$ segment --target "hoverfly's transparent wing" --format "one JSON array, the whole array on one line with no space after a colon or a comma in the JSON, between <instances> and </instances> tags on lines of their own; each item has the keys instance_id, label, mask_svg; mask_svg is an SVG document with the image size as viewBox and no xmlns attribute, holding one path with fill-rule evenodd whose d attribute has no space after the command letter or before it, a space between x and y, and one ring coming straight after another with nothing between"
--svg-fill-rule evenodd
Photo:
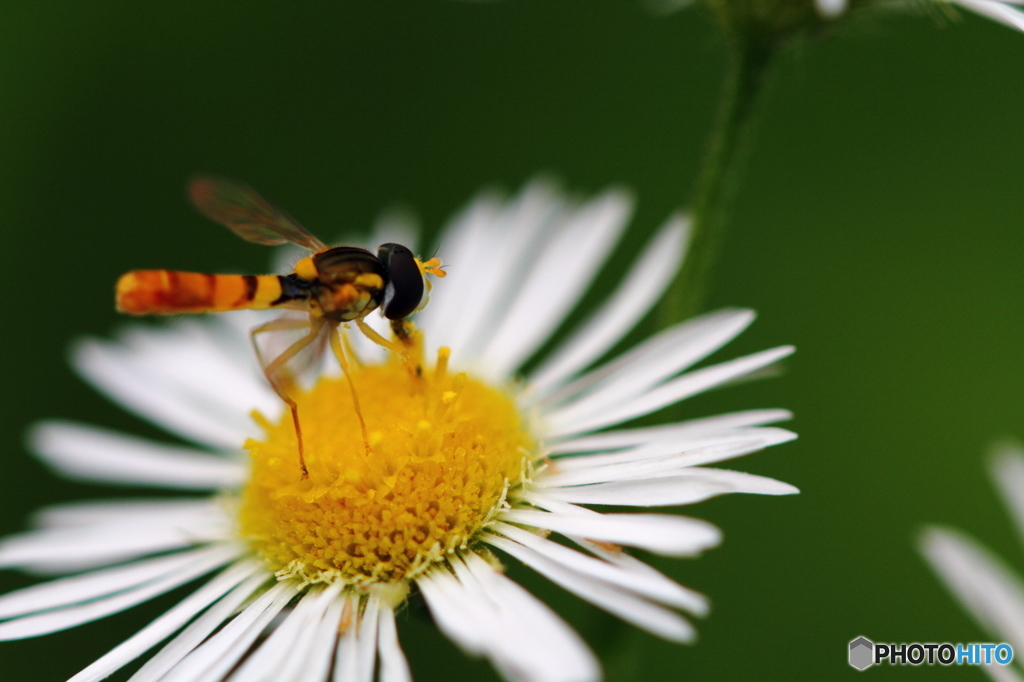
<instances>
[{"instance_id":1,"label":"hoverfly's transparent wing","mask_svg":"<svg viewBox=\"0 0 1024 682\"><path fill-rule=\"evenodd\" d=\"M286 213L276 207L248 186L237 181L198 175L189 182L189 196L198 210L211 219L224 225L246 240L265 245L278 245L291 242L314 251L326 248L323 242L311 234Z\"/></svg>"}]
</instances>

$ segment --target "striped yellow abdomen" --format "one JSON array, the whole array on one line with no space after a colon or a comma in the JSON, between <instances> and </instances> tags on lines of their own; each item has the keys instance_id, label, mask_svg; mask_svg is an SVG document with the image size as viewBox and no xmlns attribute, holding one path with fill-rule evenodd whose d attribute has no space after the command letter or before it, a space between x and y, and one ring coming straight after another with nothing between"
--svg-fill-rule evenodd
<instances>
[{"instance_id":1,"label":"striped yellow abdomen","mask_svg":"<svg viewBox=\"0 0 1024 682\"><path fill-rule=\"evenodd\" d=\"M273 275L220 275L164 270L142 270L129 272L121 276L116 285L116 306L120 311L133 314L171 314L217 312L242 309L267 309L282 296L282 287L279 276Z\"/></svg>"}]
</instances>

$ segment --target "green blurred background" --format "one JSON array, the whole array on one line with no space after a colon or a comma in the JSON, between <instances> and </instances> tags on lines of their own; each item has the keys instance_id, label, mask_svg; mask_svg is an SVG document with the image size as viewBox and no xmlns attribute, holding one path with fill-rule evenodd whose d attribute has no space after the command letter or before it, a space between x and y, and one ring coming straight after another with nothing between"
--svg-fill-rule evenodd
<instances>
[{"instance_id":1,"label":"green blurred background","mask_svg":"<svg viewBox=\"0 0 1024 682\"><path fill-rule=\"evenodd\" d=\"M33 507L70 499L152 493L63 483L27 455L21 436L31 422L56 415L167 439L154 428L128 416L76 379L65 363L66 344L80 334L108 334L123 322L112 309L112 284L123 270L142 267L259 272L269 253L200 218L183 200L183 181L196 170L237 176L261 189L320 235L365 229L381 209L398 204L413 208L432 232L484 184L515 189L540 170L557 174L570 189L591 193L613 182L634 187L640 202L626 254L689 194L715 104L725 53L717 33L697 10L658 18L637 1L519 0L493 4L406 0L290 6L273 2L195 3L6 3L0 10L0 271L3 295L0 532L20 531ZM767 406L793 409L800 440L736 462L736 467L789 481L804 491L796 498L724 497L685 510L722 526L726 542L697 561L652 560L682 582L711 595L714 609L695 648L667 644L603 615L520 568L510 572L569 618L601 653L610 679L831 679L857 675L846 663L846 642L861 634L878 641L987 641L937 583L914 549L914 535L930 521L962 526L1023 568L1024 553L983 472L983 454L994 437L1024 433L1024 228L1024 35L971 16L941 27L932 19L892 13L860 18L832 37L786 54L764 102L754 147L708 306L743 305L759 310L760 320L718 359L787 342L799 347L783 377L722 390L687 402L688 416ZM177 593L101 622L38 640L0 644L0 679L35 682L65 679L139 628L181 595ZM467 659L414 613L399 625L417 680L492 678L488 665ZM978 669L876 668L862 674L887 679L932 675L983 679ZM31 584L32 578L4 571L0 590ZM608 291L617 271L611 267L598 290Z\"/></svg>"}]
</instances>

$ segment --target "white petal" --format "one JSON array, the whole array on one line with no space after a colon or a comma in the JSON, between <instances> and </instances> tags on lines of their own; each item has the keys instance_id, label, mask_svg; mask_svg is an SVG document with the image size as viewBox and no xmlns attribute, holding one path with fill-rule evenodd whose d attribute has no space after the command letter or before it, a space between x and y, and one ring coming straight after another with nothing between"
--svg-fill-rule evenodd
<instances>
[{"instance_id":1,"label":"white petal","mask_svg":"<svg viewBox=\"0 0 1024 682\"><path fill-rule=\"evenodd\" d=\"M366 602L364 610L359 619L358 625L359 631L359 643L357 653L357 682L373 682L376 664L377 648L377 632L380 607L380 599L376 597L370 597Z\"/></svg>"},{"instance_id":2,"label":"white petal","mask_svg":"<svg viewBox=\"0 0 1024 682\"><path fill-rule=\"evenodd\" d=\"M246 579L265 569L255 561L244 561L233 565L197 590L137 633L71 678L68 682L98 682L138 657L183 626L198 614Z\"/></svg>"},{"instance_id":3,"label":"white petal","mask_svg":"<svg viewBox=\"0 0 1024 682\"><path fill-rule=\"evenodd\" d=\"M209 550L204 548L155 558L75 576L62 578L14 591L0 596L0 620L91 601L109 595L125 591L147 583L186 567L195 561L198 556L205 556Z\"/></svg>"},{"instance_id":4,"label":"white petal","mask_svg":"<svg viewBox=\"0 0 1024 682\"><path fill-rule=\"evenodd\" d=\"M524 273L528 271L546 236L554 231L565 202L551 181L540 179L528 184L515 199L509 202L501 213L488 223L481 223L474 229L473 252L466 254L465 260L452 260L451 274L458 272L458 277L449 282L447 278L440 286L445 293L456 287L466 288L454 329L441 331L449 341L453 356L459 364L471 362L478 357L492 336L516 291L520 288Z\"/></svg>"},{"instance_id":5,"label":"white petal","mask_svg":"<svg viewBox=\"0 0 1024 682\"><path fill-rule=\"evenodd\" d=\"M344 628L337 650L334 677L334 682L373 682L376 663L377 641L377 630L380 601L374 596L366 600L364 609L360 612L360 598L354 595L349 597L349 623Z\"/></svg>"},{"instance_id":6,"label":"white petal","mask_svg":"<svg viewBox=\"0 0 1024 682\"><path fill-rule=\"evenodd\" d=\"M498 653L496 663L512 679L561 681L598 679L600 675L598 664L590 650L579 636L545 604L499 572L478 556L471 554L462 558L464 563L454 563L458 579L479 599L488 598L501 617L501 630L510 640ZM531 652L529 657L522 656L524 651Z\"/></svg>"},{"instance_id":7,"label":"white petal","mask_svg":"<svg viewBox=\"0 0 1024 682\"><path fill-rule=\"evenodd\" d=\"M444 230L437 247L438 253L447 267L447 276L432 294L430 304L422 311L417 314L417 325L429 330L432 343L438 345L451 345L463 320L463 312L469 305L470 298L479 292L471 285L476 275L485 275L488 271L489 260L485 258L492 236L490 225L497 221L503 207L503 200L493 192L485 191L480 194L452 219ZM429 349L430 354L436 353L436 346Z\"/></svg>"},{"instance_id":8,"label":"white petal","mask_svg":"<svg viewBox=\"0 0 1024 682\"><path fill-rule=\"evenodd\" d=\"M601 412L579 415L570 420L556 414L549 417L549 433L553 436L564 436L602 428L626 421L659 410L731 379L748 374L791 354L795 349L791 346L783 346L690 372L667 382L634 399L613 405Z\"/></svg>"},{"instance_id":9,"label":"white petal","mask_svg":"<svg viewBox=\"0 0 1024 682\"><path fill-rule=\"evenodd\" d=\"M562 501L579 504L617 505L646 507L691 504L719 495L733 493L744 493L774 495L797 494L798 490L792 486L772 479L738 472L707 469L689 469L670 475L651 479L623 480L597 484L548 489L544 491L545 496Z\"/></svg>"},{"instance_id":10,"label":"white petal","mask_svg":"<svg viewBox=\"0 0 1024 682\"><path fill-rule=\"evenodd\" d=\"M181 524L158 527L153 527L144 521L128 519L113 523L80 528L58 528L33 531L9 536L0 541L0 567L16 567L41 572L69 572L102 566L161 551L189 547L198 543L228 538L229 530L223 518L218 520L194 520L183 518Z\"/></svg>"},{"instance_id":11,"label":"white petal","mask_svg":"<svg viewBox=\"0 0 1024 682\"><path fill-rule=\"evenodd\" d=\"M188 626L146 663L130 678L130 682L154 682L160 679L180 661L204 641L213 632L232 617L235 612L271 577L261 566L254 574L216 603Z\"/></svg>"},{"instance_id":12,"label":"white petal","mask_svg":"<svg viewBox=\"0 0 1024 682\"><path fill-rule=\"evenodd\" d=\"M417 581L436 625L468 655L482 656L488 653L491 642L499 638L496 622L496 618L492 618L488 602L475 602L455 577L445 569L438 569L428 573Z\"/></svg>"},{"instance_id":13,"label":"white petal","mask_svg":"<svg viewBox=\"0 0 1024 682\"><path fill-rule=\"evenodd\" d=\"M719 462L755 452L769 446L796 439L797 433L771 427L753 427L721 431L717 434L677 440L656 441L626 450L595 455L577 455L557 457L553 461L551 468L554 472L539 479L546 485L565 485L577 482L594 482L611 478L589 478L598 472L607 472L614 477L618 465L637 464L650 465L658 468L673 468L689 467ZM659 467L658 463L667 465Z\"/></svg>"},{"instance_id":14,"label":"white petal","mask_svg":"<svg viewBox=\"0 0 1024 682\"><path fill-rule=\"evenodd\" d=\"M842 15L846 10L848 6L848 0L815 0L815 7L821 17L828 19L835 19Z\"/></svg>"},{"instance_id":15,"label":"white petal","mask_svg":"<svg viewBox=\"0 0 1024 682\"><path fill-rule=\"evenodd\" d=\"M406 658L399 644L394 612L389 606L382 604L378 628L378 649L381 667L380 682L412 682L412 678Z\"/></svg>"},{"instance_id":16,"label":"white petal","mask_svg":"<svg viewBox=\"0 0 1024 682\"><path fill-rule=\"evenodd\" d=\"M32 516L32 526L40 528L83 528L100 524L119 524L129 519L133 522L143 522L160 526L189 524L197 521L210 520L224 517L224 512L217 500L205 497L201 498L164 499L92 500L58 504L45 507L35 511Z\"/></svg>"},{"instance_id":17,"label":"white petal","mask_svg":"<svg viewBox=\"0 0 1024 682\"><path fill-rule=\"evenodd\" d=\"M67 477L79 480L197 490L219 489L238 486L245 478L247 468L239 461L213 455L190 448L167 445L95 427L63 421L48 421L34 425L28 434L29 447L46 463Z\"/></svg>"},{"instance_id":18,"label":"white petal","mask_svg":"<svg viewBox=\"0 0 1024 682\"><path fill-rule=\"evenodd\" d=\"M562 402L570 403L557 409L579 411L581 406L590 411L640 393L673 376L727 344L751 324L755 317L753 311L741 309L724 309L697 317L667 328L611 361L583 375L544 398L543 402L552 406Z\"/></svg>"},{"instance_id":19,"label":"white petal","mask_svg":"<svg viewBox=\"0 0 1024 682\"><path fill-rule=\"evenodd\" d=\"M537 484L546 487L562 487L685 474L702 464L727 460L761 450L765 447L764 441L757 439L738 439L730 442L678 451L673 449L666 454L664 450L653 447L633 449L621 452L566 458L562 467L562 460L554 460L550 473L543 472L536 477Z\"/></svg>"},{"instance_id":20,"label":"white petal","mask_svg":"<svg viewBox=\"0 0 1024 682\"><path fill-rule=\"evenodd\" d=\"M696 591L678 584L646 563L617 548L613 548L575 536L567 536L575 543L597 556L631 573L654 577L659 580L669 582L676 586L683 594L679 596L679 603L665 601L669 604L677 606L697 616L704 617L711 611L708 597Z\"/></svg>"},{"instance_id":21,"label":"white petal","mask_svg":"<svg viewBox=\"0 0 1024 682\"><path fill-rule=\"evenodd\" d=\"M1019 30L1024 31L1024 12L1012 8L1001 2L996 2L992 0L950 0L950 1L985 17Z\"/></svg>"},{"instance_id":22,"label":"white petal","mask_svg":"<svg viewBox=\"0 0 1024 682\"><path fill-rule=\"evenodd\" d=\"M655 570L638 570L636 566L617 564L591 557L512 525L499 523L494 525L493 530L563 566L576 573L600 580L645 597L678 608L690 610L701 616L706 611L706 600L695 598L693 593ZM483 541L489 541L486 535Z\"/></svg>"},{"instance_id":23,"label":"white petal","mask_svg":"<svg viewBox=\"0 0 1024 682\"><path fill-rule=\"evenodd\" d=\"M370 234L364 247L374 253L380 245L387 243L395 243L403 245L416 252L418 248L420 228L415 215L402 208L390 208L383 211L376 217Z\"/></svg>"},{"instance_id":24,"label":"white petal","mask_svg":"<svg viewBox=\"0 0 1024 682\"><path fill-rule=\"evenodd\" d=\"M545 605L475 555L469 555L462 561L452 561L457 578L445 569L436 570L417 580L439 627L458 644L470 653L486 655L507 679L528 682L561 682L597 680L600 676L596 661L579 636Z\"/></svg>"},{"instance_id":25,"label":"white petal","mask_svg":"<svg viewBox=\"0 0 1024 682\"><path fill-rule=\"evenodd\" d=\"M339 627L347 600L335 592L333 595L320 623L310 635L310 639L308 653L303 656L292 656L286 661L286 665L275 682L319 682L327 680L334 658Z\"/></svg>"},{"instance_id":26,"label":"white petal","mask_svg":"<svg viewBox=\"0 0 1024 682\"><path fill-rule=\"evenodd\" d=\"M651 443L657 441L671 441L687 438L698 438L717 435L721 432L729 432L733 429L762 425L792 419L792 413L786 410L774 409L750 410L662 425L618 430L580 436L563 441L549 447L553 454L565 454L581 452L596 452Z\"/></svg>"},{"instance_id":27,"label":"white petal","mask_svg":"<svg viewBox=\"0 0 1024 682\"><path fill-rule=\"evenodd\" d=\"M997 487L1017 526L1018 532L1024 536L1024 451L1018 445L1010 443L1003 443L996 446L990 458L989 470L991 479Z\"/></svg>"},{"instance_id":28,"label":"white petal","mask_svg":"<svg viewBox=\"0 0 1024 682\"><path fill-rule=\"evenodd\" d=\"M1024 682L1024 678L1014 669L1009 666L995 664L985 665L980 666L985 673L996 682Z\"/></svg>"},{"instance_id":29,"label":"white petal","mask_svg":"<svg viewBox=\"0 0 1024 682\"><path fill-rule=\"evenodd\" d=\"M550 243L546 244L526 278L517 287L515 298L503 309L504 315L496 326L489 328L492 333L490 342L481 354L480 367L489 379L498 380L506 378L534 353L563 320L589 286L622 233L632 211L632 199L622 191L610 190L584 205L568 218L565 226L553 235Z\"/></svg>"},{"instance_id":30,"label":"white petal","mask_svg":"<svg viewBox=\"0 0 1024 682\"><path fill-rule=\"evenodd\" d=\"M536 396L542 396L599 358L635 326L660 298L673 277L683 257L689 232L689 218L680 215L672 218L649 243L615 292L589 320L578 328L562 345L559 349L529 376L530 389Z\"/></svg>"},{"instance_id":31,"label":"white petal","mask_svg":"<svg viewBox=\"0 0 1024 682\"><path fill-rule=\"evenodd\" d=\"M298 592L290 582L279 582L262 595L212 637L195 649L166 674L165 682L219 682L227 672L231 670L275 617Z\"/></svg>"},{"instance_id":32,"label":"white petal","mask_svg":"<svg viewBox=\"0 0 1024 682\"><path fill-rule=\"evenodd\" d=\"M347 599L346 611L343 616L339 640L336 653L333 678L333 682L356 682L358 677L359 623L359 598L354 595L349 595Z\"/></svg>"},{"instance_id":33,"label":"white petal","mask_svg":"<svg viewBox=\"0 0 1024 682\"><path fill-rule=\"evenodd\" d=\"M340 590L340 585L329 591L315 588L303 595L295 606L285 617L283 621L230 678L230 682L279 682L286 678L280 670L291 662L302 662L305 658L304 654L312 640L327 608Z\"/></svg>"},{"instance_id":34,"label":"white petal","mask_svg":"<svg viewBox=\"0 0 1024 682\"><path fill-rule=\"evenodd\" d=\"M133 329L119 343L87 339L79 342L73 350L72 358L74 366L83 377L126 409L171 431L202 444L224 449L238 449L247 437L259 434L248 414L256 407L272 418L282 410L271 389L260 383L259 374L247 377L238 366L238 360L226 357L211 340L206 324L194 332L181 323L164 331Z\"/></svg>"},{"instance_id":35,"label":"white petal","mask_svg":"<svg viewBox=\"0 0 1024 682\"><path fill-rule=\"evenodd\" d=\"M675 515L645 514L595 514L550 512L516 509L503 512L500 517L503 521L550 530L567 535L575 535L620 545L637 547L656 553L671 556L691 556L720 543L722 534L713 525L701 520ZM532 494L527 498L531 503L548 508L555 502L549 495Z\"/></svg>"},{"instance_id":36,"label":"white petal","mask_svg":"<svg viewBox=\"0 0 1024 682\"><path fill-rule=\"evenodd\" d=\"M504 538L492 536L488 542L518 559L565 589L630 623L668 640L680 642L693 642L697 634L692 626L678 614L632 595L621 588L592 578L572 570L529 548Z\"/></svg>"},{"instance_id":37,"label":"white petal","mask_svg":"<svg viewBox=\"0 0 1024 682\"><path fill-rule=\"evenodd\" d=\"M997 557L968 537L956 531L930 527L920 539L920 549L948 588L983 627L998 640L1008 641L1018 652L1024 645L1024 587L1019 578Z\"/></svg>"},{"instance_id":38,"label":"white petal","mask_svg":"<svg viewBox=\"0 0 1024 682\"><path fill-rule=\"evenodd\" d=\"M218 546L194 551L192 562L172 573L153 581L112 596L104 597L91 602L37 615L28 616L0 624L0 640L22 639L63 630L117 613L190 581L239 556L239 548Z\"/></svg>"}]
</instances>

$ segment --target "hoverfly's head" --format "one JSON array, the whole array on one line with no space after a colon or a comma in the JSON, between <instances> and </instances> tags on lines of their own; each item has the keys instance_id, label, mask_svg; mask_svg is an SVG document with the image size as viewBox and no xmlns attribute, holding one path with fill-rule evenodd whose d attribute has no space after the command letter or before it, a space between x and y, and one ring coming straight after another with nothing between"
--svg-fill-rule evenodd
<instances>
[{"instance_id":1,"label":"hoverfly's head","mask_svg":"<svg viewBox=\"0 0 1024 682\"><path fill-rule=\"evenodd\" d=\"M382 311L385 317L391 320L400 320L425 307L429 300L431 284L426 275L444 277L445 273L441 268L441 262L437 257L424 262L417 259L407 247L393 243L385 243L378 248L377 256L387 274L387 280L382 307Z\"/></svg>"}]
</instances>

